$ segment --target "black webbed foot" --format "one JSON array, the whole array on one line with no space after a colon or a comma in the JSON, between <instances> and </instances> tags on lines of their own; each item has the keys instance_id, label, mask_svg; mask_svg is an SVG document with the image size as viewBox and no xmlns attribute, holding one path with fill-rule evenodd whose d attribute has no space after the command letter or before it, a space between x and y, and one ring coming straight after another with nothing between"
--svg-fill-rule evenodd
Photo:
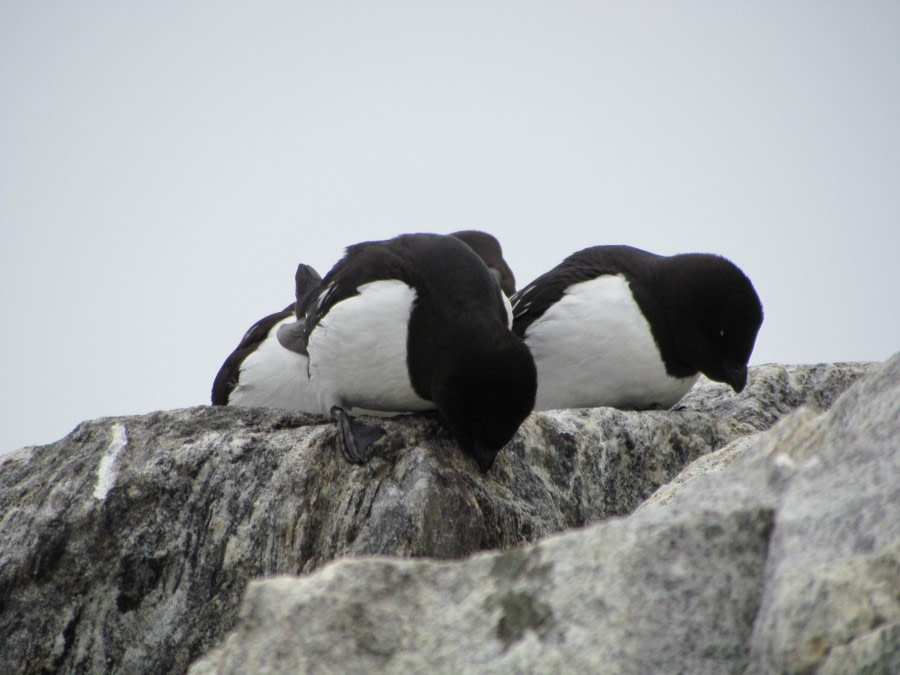
<instances>
[{"instance_id":1,"label":"black webbed foot","mask_svg":"<svg viewBox=\"0 0 900 675\"><path fill-rule=\"evenodd\" d=\"M343 455L348 462L356 464L364 464L369 461L368 448L387 433L379 426L358 421L352 418L347 411L336 405L330 410L332 419L337 423L338 439L338 444Z\"/></svg>"}]
</instances>

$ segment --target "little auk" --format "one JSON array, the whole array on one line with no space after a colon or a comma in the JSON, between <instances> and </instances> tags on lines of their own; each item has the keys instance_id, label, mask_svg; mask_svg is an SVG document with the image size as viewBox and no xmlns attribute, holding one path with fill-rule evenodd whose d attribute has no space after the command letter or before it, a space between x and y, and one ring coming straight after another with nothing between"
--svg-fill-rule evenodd
<instances>
[{"instance_id":1,"label":"little auk","mask_svg":"<svg viewBox=\"0 0 900 675\"><path fill-rule=\"evenodd\" d=\"M595 246L576 252L513 296L514 332L525 340L535 359L538 375L535 410L603 406L631 409L670 408L688 392L701 373L740 392L747 382L747 366L763 316L762 306L750 280L735 264L718 255L691 253L666 257L628 246Z\"/></svg>"},{"instance_id":2,"label":"little auk","mask_svg":"<svg viewBox=\"0 0 900 675\"><path fill-rule=\"evenodd\" d=\"M338 426L338 444L348 462L367 463L369 446L385 432L378 427L351 418L350 409L398 412L412 412L436 409L464 451L474 457L482 471L487 470L533 408L538 377L530 350L510 329L512 318L509 302L501 288L501 274L492 273L481 258L459 238L450 235L410 234L383 241L365 242L348 247L343 258L326 274L317 292L297 306L296 314L304 320L282 325L276 334L283 347L308 358L309 381L321 407L328 410Z\"/></svg>"}]
</instances>

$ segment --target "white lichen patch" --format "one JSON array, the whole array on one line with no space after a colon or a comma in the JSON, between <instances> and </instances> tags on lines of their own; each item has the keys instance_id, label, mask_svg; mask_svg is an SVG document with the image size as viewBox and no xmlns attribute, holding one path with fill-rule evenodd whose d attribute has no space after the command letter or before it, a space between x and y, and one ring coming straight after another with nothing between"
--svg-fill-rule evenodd
<instances>
[{"instance_id":1,"label":"white lichen patch","mask_svg":"<svg viewBox=\"0 0 900 675\"><path fill-rule=\"evenodd\" d=\"M115 468L115 462L121 452L127 445L128 439L125 424L115 423L111 431L112 437L109 445L100 462L97 472L97 481L92 497L104 501L109 491L113 486L117 477L117 472Z\"/></svg>"}]
</instances>

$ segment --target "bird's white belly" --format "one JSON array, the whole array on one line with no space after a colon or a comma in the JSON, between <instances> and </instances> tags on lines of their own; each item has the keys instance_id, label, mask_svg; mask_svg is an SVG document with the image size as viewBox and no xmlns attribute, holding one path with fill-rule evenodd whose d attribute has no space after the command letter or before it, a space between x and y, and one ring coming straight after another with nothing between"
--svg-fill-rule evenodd
<instances>
[{"instance_id":1,"label":"bird's white belly","mask_svg":"<svg viewBox=\"0 0 900 675\"><path fill-rule=\"evenodd\" d=\"M276 338L278 327L295 321L295 317L288 317L271 328L268 335L255 351L245 358L240 369L239 383L229 396L229 405L269 407L313 413L324 413L310 384L307 367L308 359L304 356L283 347Z\"/></svg>"},{"instance_id":2,"label":"bird's white belly","mask_svg":"<svg viewBox=\"0 0 900 675\"><path fill-rule=\"evenodd\" d=\"M362 285L357 295L335 304L321 320L309 336L310 378L321 406L328 411L334 404L347 408L361 408L376 411L418 411L432 409L434 405L418 396L412 388L407 365L407 340L409 319L416 294L413 288L398 280L383 280Z\"/></svg>"},{"instance_id":3,"label":"bird's white belly","mask_svg":"<svg viewBox=\"0 0 900 675\"><path fill-rule=\"evenodd\" d=\"M527 328L525 340L534 355L538 373L538 386L535 410L580 407L609 406L624 408L670 407L686 394L699 377L676 378L667 374L646 319L632 297L628 283L622 276L608 275L573 285L560 300Z\"/></svg>"}]
</instances>

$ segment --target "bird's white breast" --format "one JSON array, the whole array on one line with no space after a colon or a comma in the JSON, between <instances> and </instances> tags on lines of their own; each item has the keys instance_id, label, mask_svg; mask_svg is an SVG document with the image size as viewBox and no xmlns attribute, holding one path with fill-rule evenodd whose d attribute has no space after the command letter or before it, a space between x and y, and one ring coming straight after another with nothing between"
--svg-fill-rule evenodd
<instances>
[{"instance_id":1,"label":"bird's white breast","mask_svg":"<svg viewBox=\"0 0 900 675\"><path fill-rule=\"evenodd\" d=\"M505 295L507 294L501 292L501 295L506 313L506 321L508 329L512 330L513 322L513 311L510 299Z\"/></svg>"},{"instance_id":2,"label":"bird's white breast","mask_svg":"<svg viewBox=\"0 0 900 675\"><path fill-rule=\"evenodd\" d=\"M295 317L288 317L271 328L268 335L255 351L245 358L240 368L239 383L229 396L229 404L241 406L261 406L315 413L324 413L309 382L306 357L283 347L276 338L278 327L295 321Z\"/></svg>"},{"instance_id":3,"label":"bird's white breast","mask_svg":"<svg viewBox=\"0 0 900 675\"><path fill-rule=\"evenodd\" d=\"M626 408L669 407L679 400L693 385L698 377L676 378L668 375L647 321L634 300L628 282L620 275L608 275L572 285L560 299L526 329L525 340L534 355L538 374L536 410L578 407L611 406Z\"/></svg>"},{"instance_id":4,"label":"bird's white breast","mask_svg":"<svg viewBox=\"0 0 900 675\"><path fill-rule=\"evenodd\" d=\"M407 365L407 341L409 320L416 294L414 289L399 280L385 280L367 283L359 287L359 294L334 304L309 336L310 377L322 407L327 410L336 405L348 408L361 408L377 411L416 411L432 409L434 404L419 397L412 388Z\"/></svg>"}]
</instances>

